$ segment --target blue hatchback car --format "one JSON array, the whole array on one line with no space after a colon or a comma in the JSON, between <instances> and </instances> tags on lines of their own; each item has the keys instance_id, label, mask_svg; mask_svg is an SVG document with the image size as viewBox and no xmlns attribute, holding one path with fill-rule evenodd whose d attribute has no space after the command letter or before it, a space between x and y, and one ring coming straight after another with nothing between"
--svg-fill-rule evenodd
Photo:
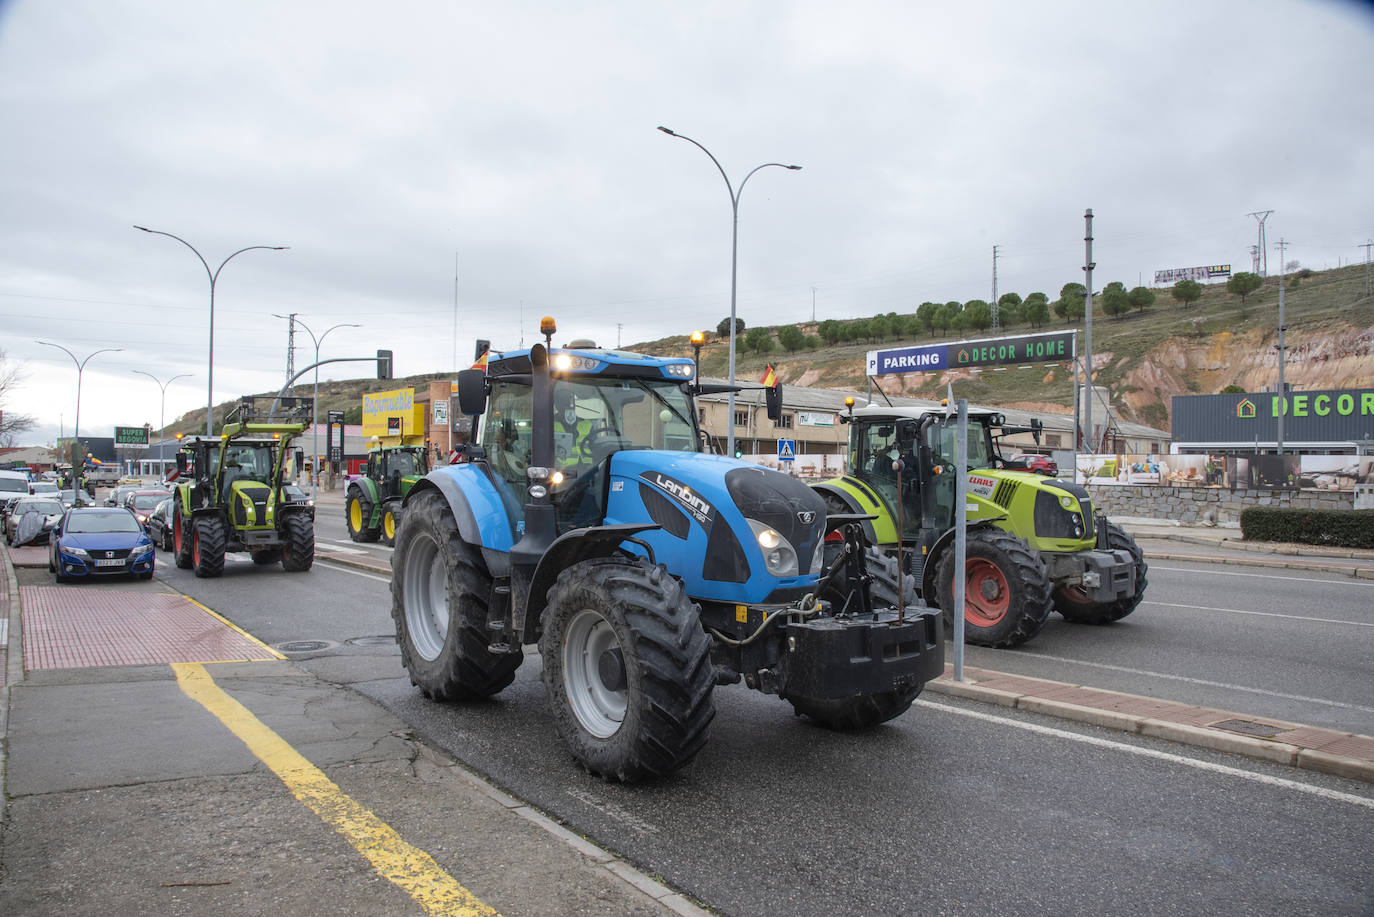
<instances>
[{"instance_id":1,"label":"blue hatchback car","mask_svg":"<svg viewBox=\"0 0 1374 917\"><path fill-rule=\"evenodd\" d=\"M131 574L146 580L153 576L155 551L152 542L132 512L123 508L100 508L90 507L69 509L50 537L49 568L59 584L77 578L115 574Z\"/></svg>"}]
</instances>

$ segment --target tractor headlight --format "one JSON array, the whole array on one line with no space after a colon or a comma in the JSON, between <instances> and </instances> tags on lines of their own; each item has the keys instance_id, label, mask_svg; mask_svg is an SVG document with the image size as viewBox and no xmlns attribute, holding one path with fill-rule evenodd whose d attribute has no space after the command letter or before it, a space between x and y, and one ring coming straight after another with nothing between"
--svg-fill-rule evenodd
<instances>
[{"instance_id":1,"label":"tractor headlight","mask_svg":"<svg viewBox=\"0 0 1374 917\"><path fill-rule=\"evenodd\" d=\"M773 576L795 576L799 574L799 565L795 549L779 532L763 523L753 519L746 519L755 537L764 558L766 568Z\"/></svg>"}]
</instances>

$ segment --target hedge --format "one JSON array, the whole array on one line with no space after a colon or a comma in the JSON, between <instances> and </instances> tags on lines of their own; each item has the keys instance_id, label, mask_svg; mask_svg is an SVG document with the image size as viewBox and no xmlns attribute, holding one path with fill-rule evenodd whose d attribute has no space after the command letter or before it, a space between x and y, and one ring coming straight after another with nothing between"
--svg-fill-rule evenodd
<instances>
[{"instance_id":1,"label":"hedge","mask_svg":"<svg viewBox=\"0 0 1374 917\"><path fill-rule=\"evenodd\" d=\"M1374 548L1374 510L1328 510L1250 507L1243 510L1240 517L1240 525L1243 538L1248 541L1271 541L1354 548Z\"/></svg>"}]
</instances>

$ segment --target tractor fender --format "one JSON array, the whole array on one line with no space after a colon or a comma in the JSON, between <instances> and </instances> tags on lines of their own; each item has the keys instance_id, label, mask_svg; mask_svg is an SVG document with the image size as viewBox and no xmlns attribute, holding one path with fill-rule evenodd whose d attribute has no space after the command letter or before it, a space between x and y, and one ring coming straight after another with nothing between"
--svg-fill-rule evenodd
<instances>
[{"instance_id":1,"label":"tractor fender","mask_svg":"<svg viewBox=\"0 0 1374 917\"><path fill-rule=\"evenodd\" d=\"M374 528L380 523L380 515L381 503L376 482L366 477L361 477L349 483L346 491L345 498L352 493L356 493L361 497L365 497L369 500L372 507L371 518L364 520L364 525L369 528Z\"/></svg>"},{"instance_id":2,"label":"tractor fender","mask_svg":"<svg viewBox=\"0 0 1374 917\"><path fill-rule=\"evenodd\" d=\"M871 491L861 485L840 486L841 482L849 483L847 479L841 478L810 485L826 498L833 498L842 502L852 514L874 515L881 519L888 517L888 512L882 501L868 497ZM873 520L867 519L862 521L863 533L868 544L875 546L879 544Z\"/></svg>"},{"instance_id":3,"label":"tractor fender","mask_svg":"<svg viewBox=\"0 0 1374 917\"><path fill-rule=\"evenodd\" d=\"M939 565L939 559L946 550L953 550L956 529L952 526L935 541L923 563L921 593L928 603L934 604L936 595L936 572ZM980 521L966 525L966 532L998 528L990 522Z\"/></svg>"},{"instance_id":4,"label":"tractor fender","mask_svg":"<svg viewBox=\"0 0 1374 917\"><path fill-rule=\"evenodd\" d=\"M492 483L476 464L463 464L438 469L415 483L402 502L403 509L419 494L436 489L442 494L452 513L463 541L480 548L490 574L494 577L508 576L510 568L509 553L514 543L511 522L501 496Z\"/></svg>"},{"instance_id":5,"label":"tractor fender","mask_svg":"<svg viewBox=\"0 0 1374 917\"><path fill-rule=\"evenodd\" d=\"M524 643L535 643L539 634L539 622L547 601L547 593L563 570L588 559L611 556L620 550L619 546L628 538L642 531L661 528L656 523L641 523L588 527L570 531L553 542L538 563L530 586L524 618Z\"/></svg>"}]
</instances>

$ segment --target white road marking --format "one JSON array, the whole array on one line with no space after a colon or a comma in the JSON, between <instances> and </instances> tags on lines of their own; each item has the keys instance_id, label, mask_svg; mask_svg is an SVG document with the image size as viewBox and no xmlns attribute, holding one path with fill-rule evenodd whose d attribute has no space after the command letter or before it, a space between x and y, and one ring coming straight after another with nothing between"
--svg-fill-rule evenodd
<instances>
[{"instance_id":1,"label":"white road marking","mask_svg":"<svg viewBox=\"0 0 1374 917\"><path fill-rule=\"evenodd\" d=\"M1374 581L1366 580L1358 580L1342 574L1332 574L1345 577L1337 580L1315 577L1304 577L1231 571L1217 571L1209 569L1206 573L1211 576L1232 576L1282 580L1309 583L1316 582L1354 586L1362 588L1374 588ZM1192 574L1196 574L1202 571L1183 568L1175 568L1149 563L1149 571L1159 570ZM1212 565L1216 562L1199 560L1198 563L1204 563Z\"/></svg>"},{"instance_id":2,"label":"white road marking","mask_svg":"<svg viewBox=\"0 0 1374 917\"><path fill-rule=\"evenodd\" d=\"M1270 613L1246 610L1173 603L1156 602L1147 600L1141 604L1172 608L1177 608L1246 615L1289 619L1309 623L1327 623L1356 626L1374 627L1374 622L1363 622L1303 616L1279 613Z\"/></svg>"},{"instance_id":3,"label":"white road marking","mask_svg":"<svg viewBox=\"0 0 1374 917\"><path fill-rule=\"evenodd\" d=\"M316 561L314 565L326 569L333 571L346 573L384 583L391 583L391 577L385 577L359 570L355 568L335 565Z\"/></svg>"},{"instance_id":4,"label":"white road marking","mask_svg":"<svg viewBox=\"0 0 1374 917\"><path fill-rule=\"evenodd\" d=\"M926 699L917 699L915 705L1014 728L1053 738L1071 741L1158 760L1281 788L1309 794L1330 800L1374 809L1374 799L1224 765L1148 748L1012 719Z\"/></svg>"},{"instance_id":5,"label":"white road marking","mask_svg":"<svg viewBox=\"0 0 1374 917\"><path fill-rule=\"evenodd\" d=\"M358 555L368 555L370 552L366 550L349 546L345 543L335 542L323 549L335 553Z\"/></svg>"},{"instance_id":6,"label":"white road marking","mask_svg":"<svg viewBox=\"0 0 1374 917\"><path fill-rule=\"evenodd\" d=\"M1314 697L1264 690L1236 684L1219 682L1110 664L1075 659L1045 654L1028 652L1021 654L1027 658L1048 660L1131 674L1139 675L1237 691L1290 700L1315 703L1374 714L1374 708Z\"/></svg>"}]
</instances>

